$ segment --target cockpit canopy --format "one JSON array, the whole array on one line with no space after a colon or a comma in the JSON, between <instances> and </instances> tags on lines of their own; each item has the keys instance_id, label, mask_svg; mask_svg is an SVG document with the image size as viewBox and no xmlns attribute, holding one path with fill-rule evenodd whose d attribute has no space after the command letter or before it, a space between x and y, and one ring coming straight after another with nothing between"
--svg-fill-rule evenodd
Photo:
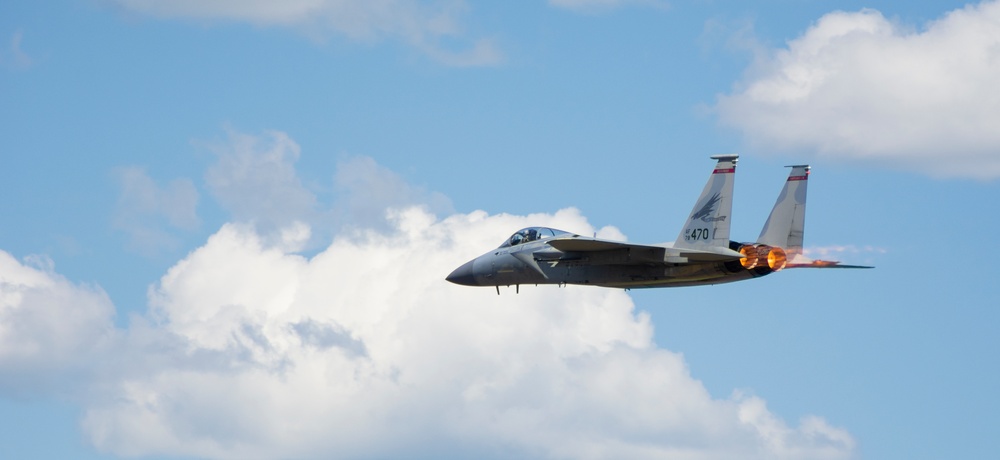
<instances>
[{"instance_id":1,"label":"cockpit canopy","mask_svg":"<svg viewBox=\"0 0 1000 460\"><path fill-rule=\"evenodd\" d=\"M560 235L569 234L569 232L545 227L529 227L520 230L511 235L499 248L515 246L537 240L555 237Z\"/></svg>"}]
</instances>

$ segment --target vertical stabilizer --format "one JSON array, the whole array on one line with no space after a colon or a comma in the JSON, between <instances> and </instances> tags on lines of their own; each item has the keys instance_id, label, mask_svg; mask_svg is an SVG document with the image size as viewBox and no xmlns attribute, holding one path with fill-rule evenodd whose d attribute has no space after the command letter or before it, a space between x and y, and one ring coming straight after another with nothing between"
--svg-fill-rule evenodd
<instances>
[{"instance_id":1,"label":"vertical stabilizer","mask_svg":"<svg viewBox=\"0 0 1000 460\"><path fill-rule=\"evenodd\" d=\"M729 242L733 190L736 165L739 155L719 155L710 157L718 161L710 177L678 237L673 247L679 248L706 249L716 247L729 248Z\"/></svg>"},{"instance_id":2,"label":"vertical stabilizer","mask_svg":"<svg viewBox=\"0 0 1000 460\"><path fill-rule=\"evenodd\" d=\"M807 165L792 165L792 169L756 243L783 248L790 255L802 253L806 200L807 182L811 168Z\"/></svg>"}]
</instances>

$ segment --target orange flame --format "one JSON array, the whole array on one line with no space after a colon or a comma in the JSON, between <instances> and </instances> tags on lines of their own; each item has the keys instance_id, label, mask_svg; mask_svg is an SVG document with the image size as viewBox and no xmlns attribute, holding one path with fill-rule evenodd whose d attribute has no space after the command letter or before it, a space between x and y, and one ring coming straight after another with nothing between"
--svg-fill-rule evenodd
<instances>
[{"instance_id":1,"label":"orange flame","mask_svg":"<svg viewBox=\"0 0 1000 460\"><path fill-rule=\"evenodd\" d=\"M774 271L778 271L784 268L787 262L787 257L785 252L782 248L778 247L774 247L770 249L767 255L768 266Z\"/></svg>"},{"instance_id":2,"label":"orange flame","mask_svg":"<svg viewBox=\"0 0 1000 460\"><path fill-rule=\"evenodd\" d=\"M745 268L749 270L754 268L758 265L759 259L756 246L751 245L744 245L740 247L739 251L743 256L740 260L741 265Z\"/></svg>"}]
</instances>

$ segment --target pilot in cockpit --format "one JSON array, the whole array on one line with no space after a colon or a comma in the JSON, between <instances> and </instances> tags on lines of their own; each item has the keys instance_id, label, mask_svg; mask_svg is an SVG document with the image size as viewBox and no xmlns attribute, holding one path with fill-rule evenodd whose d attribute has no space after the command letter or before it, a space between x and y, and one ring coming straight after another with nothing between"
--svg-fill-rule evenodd
<instances>
[{"instance_id":1,"label":"pilot in cockpit","mask_svg":"<svg viewBox=\"0 0 1000 460\"><path fill-rule=\"evenodd\" d=\"M509 244L512 246L514 246L530 242L539 239L539 234L537 230L533 228L527 228L519 231L510 237Z\"/></svg>"},{"instance_id":2,"label":"pilot in cockpit","mask_svg":"<svg viewBox=\"0 0 1000 460\"><path fill-rule=\"evenodd\" d=\"M539 234L537 230L533 228L530 228L525 230L526 235L524 241L524 242L528 242L533 241L539 239Z\"/></svg>"}]
</instances>

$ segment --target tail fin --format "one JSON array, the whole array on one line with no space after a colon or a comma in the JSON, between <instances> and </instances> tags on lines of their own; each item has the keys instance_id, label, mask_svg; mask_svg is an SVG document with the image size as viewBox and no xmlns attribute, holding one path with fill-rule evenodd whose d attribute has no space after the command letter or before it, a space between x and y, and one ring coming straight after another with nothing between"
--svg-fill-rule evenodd
<instances>
[{"instance_id":1,"label":"tail fin","mask_svg":"<svg viewBox=\"0 0 1000 460\"><path fill-rule=\"evenodd\" d=\"M807 182L811 169L809 165L793 165L787 180L758 238L757 243L783 248L787 254L791 256L802 253L806 202Z\"/></svg>"},{"instance_id":2,"label":"tail fin","mask_svg":"<svg viewBox=\"0 0 1000 460\"><path fill-rule=\"evenodd\" d=\"M758 244L783 248L787 255L788 261L784 268L874 268L870 266L846 265L836 261L816 260L805 257L803 251L804 224L807 190L807 182L811 168L807 165L793 165L787 180L767 220L757 241Z\"/></svg>"},{"instance_id":3,"label":"tail fin","mask_svg":"<svg viewBox=\"0 0 1000 460\"><path fill-rule=\"evenodd\" d=\"M738 154L711 156L718 161L709 179L695 205L685 225L678 236L674 248L705 249L720 247L728 249L729 247L732 201L736 164L738 160Z\"/></svg>"}]
</instances>

